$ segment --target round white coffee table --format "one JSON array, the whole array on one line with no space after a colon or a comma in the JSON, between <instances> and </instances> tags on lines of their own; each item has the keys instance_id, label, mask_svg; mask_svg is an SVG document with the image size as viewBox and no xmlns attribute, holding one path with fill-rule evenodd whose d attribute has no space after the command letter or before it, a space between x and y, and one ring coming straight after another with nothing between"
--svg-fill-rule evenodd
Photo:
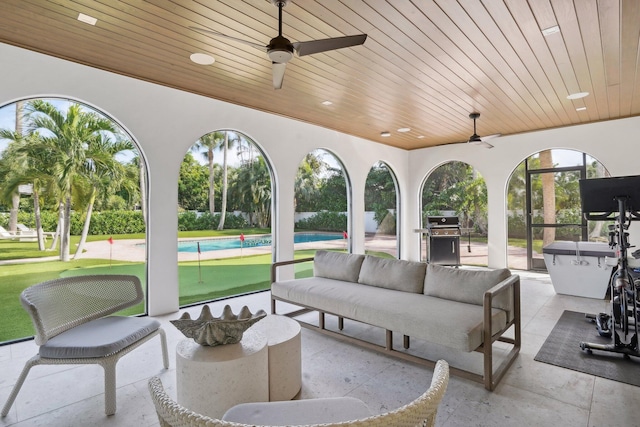
<instances>
[{"instance_id":1,"label":"round white coffee table","mask_svg":"<svg viewBox=\"0 0 640 427\"><path fill-rule=\"evenodd\" d=\"M268 343L269 401L278 401L289 400L295 397L301 389L301 327L297 321L285 316L277 315L268 315L248 329L258 331L267 336Z\"/></svg>"},{"instance_id":2,"label":"round white coffee table","mask_svg":"<svg viewBox=\"0 0 640 427\"><path fill-rule=\"evenodd\" d=\"M185 339L179 342L176 349L176 379L178 403L196 412L215 418L221 418L228 409L240 403L253 402L265 402L269 400L269 371L267 336L259 331L249 328L244 334L240 343L210 347L197 344L191 339Z\"/></svg>"}]
</instances>

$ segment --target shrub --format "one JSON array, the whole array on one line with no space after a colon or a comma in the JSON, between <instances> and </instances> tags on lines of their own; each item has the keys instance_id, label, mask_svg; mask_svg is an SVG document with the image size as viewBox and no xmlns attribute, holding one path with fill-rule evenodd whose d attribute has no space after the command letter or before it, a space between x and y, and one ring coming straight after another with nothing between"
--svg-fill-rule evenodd
<instances>
[{"instance_id":1,"label":"shrub","mask_svg":"<svg viewBox=\"0 0 640 427\"><path fill-rule=\"evenodd\" d=\"M325 211L316 213L313 217L301 220L296 223L296 228L301 229L329 231L343 231L347 229L347 218L346 214L339 212L332 212Z\"/></svg>"},{"instance_id":2,"label":"shrub","mask_svg":"<svg viewBox=\"0 0 640 427\"><path fill-rule=\"evenodd\" d=\"M220 214L212 215L208 212L201 213L199 214L193 211L179 213L178 222L178 229L181 231L208 230L216 230L220 220ZM230 213L227 213L225 219L224 229L236 229L247 228L249 225L247 221L243 216Z\"/></svg>"}]
</instances>

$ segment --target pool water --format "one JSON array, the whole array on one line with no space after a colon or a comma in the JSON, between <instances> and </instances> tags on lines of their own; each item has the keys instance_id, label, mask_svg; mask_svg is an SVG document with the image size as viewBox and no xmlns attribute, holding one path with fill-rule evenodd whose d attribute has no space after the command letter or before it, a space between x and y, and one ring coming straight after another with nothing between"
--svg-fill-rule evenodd
<instances>
[{"instance_id":1,"label":"pool water","mask_svg":"<svg viewBox=\"0 0 640 427\"><path fill-rule=\"evenodd\" d=\"M178 242L178 252L189 252L193 253L198 251L198 241L200 245L200 251L203 252L230 249L234 249L264 246L270 246L272 243L272 235L261 235L259 236L246 236L244 242L241 242L239 237L209 239L197 241L186 241ZM294 233L294 243L303 243L323 241L343 239L343 235L336 233Z\"/></svg>"}]
</instances>

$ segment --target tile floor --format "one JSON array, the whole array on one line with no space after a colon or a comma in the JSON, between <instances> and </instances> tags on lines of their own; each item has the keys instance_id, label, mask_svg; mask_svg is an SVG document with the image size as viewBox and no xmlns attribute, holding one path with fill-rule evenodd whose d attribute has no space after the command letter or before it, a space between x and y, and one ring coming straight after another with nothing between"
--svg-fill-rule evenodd
<instances>
[{"instance_id":1,"label":"tile floor","mask_svg":"<svg viewBox=\"0 0 640 427\"><path fill-rule=\"evenodd\" d=\"M640 388L536 362L533 358L564 310L596 312L606 309L604 301L556 295L547 275L519 271L522 278L522 303L523 347L519 357L495 391L487 392L480 383L452 377L437 417L437 426L588 426L640 426ZM147 389L147 378L158 374L171 395L175 396L175 345L183 336L167 321L180 315L176 313L159 318L166 324L172 366L168 371L162 368L159 340L154 339L120 360L117 370L117 413L109 418L104 415L103 378L101 368L94 366L40 366L34 367L8 416L0 420L0 426L124 426L157 426L158 422ZM411 401L429 386L432 370L356 347L302 328L303 383L300 398L348 395L363 399L376 414L393 409ZM26 359L35 354L36 346L31 341L0 347L0 403L4 403ZM453 355L442 348L438 349L413 340L412 351L429 353L433 357L446 358L452 365L480 367L480 354ZM211 304L214 315L218 315L228 302L236 313L245 304L254 311L261 307L268 311L270 295L266 292ZM383 342L384 331L345 321L345 329L350 333ZM197 307L189 310L193 314L200 313Z\"/></svg>"}]
</instances>

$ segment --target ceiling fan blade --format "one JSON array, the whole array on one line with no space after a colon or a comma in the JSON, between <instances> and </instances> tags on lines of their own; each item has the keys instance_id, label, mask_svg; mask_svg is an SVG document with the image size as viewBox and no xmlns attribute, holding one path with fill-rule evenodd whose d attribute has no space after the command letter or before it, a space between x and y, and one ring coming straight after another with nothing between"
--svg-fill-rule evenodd
<instances>
[{"instance_id":1,"label":"ceiling fan blade","mask_svg":"<svg viewBox=\"0 0 640 427\"><path fill-rule=\"evenodd\" d=\"M499 133L495 134L489 135L481 137L480 138L482 142L487 141L494 138L500 137L502 135Z\"/></svg>"},{"instance_id":2,"label":"ceiling fan blade","mask_svg":"<svg viewBox=\"0 0 640 427\"><path fill-rule=\"evenodd\" d=\"M280 63L272 62L273 85L274 89L281 89L283 82L285 72L286 68L286 63Z\"/></svg>"},{"instance_id":3,"label":"ceiling fan blade","mask_svg":"<svg viewBox=\"0 0 640 427\"><path fill-rule=\"evenodd\" d=\"M216 31L199 28L190 26L189 28L196 31L209 35L220 37L236 41L253 47L266 52L268 47L255 43L242 39L220 33Z\"/></svg>"},{"instance_id":4,"label":"ceiling fan blade","mask_svg":"<svg viewBox=\"0 0 640 427\"><path fill-rule=\"evenodd\" d=\"M338 49L360 45L364 43L367 37L366 33L360 35L348 36L333 38L300 42L293 43L294 48L298 55L299 56L303 56Z\"/></svg>"},{"instance_id":5,"label":"ceiling fan blade","mask_svg":"<svg viewBox=\"0 0 640 427\"><path fill-rule=\"evenodd\" d=\"M489 149L494 147L494 146L483 140L475 144L481 146L485 148L489 148Z\"/></svg>"}]
</instances>

